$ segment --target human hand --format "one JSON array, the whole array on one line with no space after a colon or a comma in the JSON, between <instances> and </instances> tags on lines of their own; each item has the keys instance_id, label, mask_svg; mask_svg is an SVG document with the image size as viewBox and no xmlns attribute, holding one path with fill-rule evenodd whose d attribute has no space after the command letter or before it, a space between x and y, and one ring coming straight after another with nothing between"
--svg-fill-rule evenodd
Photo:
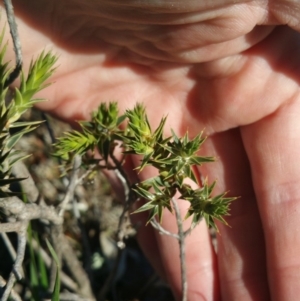
<instances>
[{"instance_id":1,"label":"human hand","mask_svg":"<svg viewBox=\"0 0 300 301\"><path fill-rule=\"evenodd\" d=\"M219 225L221 235L218 235L218 257L214 253L206 226L202 222L187 239L187 267L189 290L188 300L273 301L297 300L300 292L299 282L300 278L299 266L300 236L297 229L297 223L300 217L299 192L300 166L297 161L300 143L300 122L297 114L300 109L299 83L300 76L297 72L300 66L300 35L293 30L300 30L300 5L298 1L235 1L231 0L199 1L139 1L132 0L124 1L113 0L81 1L77 0L51 1L18 0L14 2L25 62L45 48L49 48L59 55L59 67L54 77L54 84L41 93L51 100L39 106L68 121L88 118L90 112L102 101L118 100L121 109L132 108L136 102L144 102L152 124L156 126L162 115L168 115L168 126L180 134L188 130L192 137L203 129L209 137L203 147L203 155L216 155L219 161L201 169L201 173L211 180L218 178L217 188L222 192L230 189L230 194L242 197L231 205L231 216L226 219L231 228ZM146 226L139 234L142 246L154 265L168 279L176 296L180 296L180 278L177 242L171 238L159 235ZM163 226L172 232L176 227L174 219L165 214ZM132 164L137 164L136 158L132 158ZM284 23L290 26L276 26Z\"/></svg>"}]
</instances>

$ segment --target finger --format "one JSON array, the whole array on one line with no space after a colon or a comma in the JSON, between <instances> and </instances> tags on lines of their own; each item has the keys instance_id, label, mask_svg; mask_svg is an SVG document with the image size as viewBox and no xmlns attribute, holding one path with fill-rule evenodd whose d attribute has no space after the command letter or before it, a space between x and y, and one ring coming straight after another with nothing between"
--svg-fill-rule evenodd
<instances>
[{"instance_id":1,"label":"finger","mask_svg":"<svg viewBox=\"0 0 300 301\"><path fill-rule=\"evenodd\" d=\"M235 129L227 132L216 134L205 142L204 147L206 153L213 154L217 154L218 158L217 162L206 166L204 171L207 175L209 180L212 181L217 178L216 193L222 193L229 190L228 196L241 196L231 204L230 216L224 217L230 227L219 223L218 225L220 232L217 236L218 240L218 257L220 284L222 296L222 301L265 301L269 300L269 295L265 261L265 256L264 239L260 220L252 186L249 164L242 143L239 130Z\"/></svg>"},{"instance_id":2,"label":"finger","mask_svg":"<svg viewBox=\"0 0 300 301\"><path fill-rule=\"evenodd\" d=\"M139 4L135 1L125 2L95 1L91 3L68 0L63 2L43 1L34 1L20 0L15 3L16 14L22 18L20 35L25 37L22 43L24 53L31 53L48 45L53 45L63 51L70 51L78 55L83 53L92 55L101 54L109 60L116 55L123 60L134 60L135 56L143 58L148 62L154 60L178 63L188 63L208 61L241 52L262 40L273 28L266 26L257 28L256 25L266 19L266 10L257 4L251 5L246 1L241 1L233 5L234 0L222 0L212 4L205 1L187 1L183 4L179 1L168 3L145 1Z\"/></svg>"},{"instance_id":3,"label":"finger","mask_svg":"<svg viewBox=\"0 0 300 301\"><path fill-rule=\"evenodd\" d=\"M300 214L300 166L298 161L300 144L300 135L299 116L300 106L299 87L294 94L284 106L271 115L252 125L247 126L242 130L243 138L250 161L255 192L258 200L259 209L263 225L266 246L268 275L272 299L276 301L291 300L298 300L300 292L300 274L299 270L300 262L300 237L298 229Z\"/></svg>"},{"instance_id":4,"label":"finger","mask_svg":"<svg viewBox=\"0 0 300 301\"><path fill-rule=\"evenodd\" d=\"M300 31L300 24L299 20L300 14L300 4L298 0L287 0L285 1L277 0L269 3L268 8L268 13L266 16L265 20L265 24L277 22L281 24L286 24L292 28L298 31Z\"/></svg>"}]
</instances>

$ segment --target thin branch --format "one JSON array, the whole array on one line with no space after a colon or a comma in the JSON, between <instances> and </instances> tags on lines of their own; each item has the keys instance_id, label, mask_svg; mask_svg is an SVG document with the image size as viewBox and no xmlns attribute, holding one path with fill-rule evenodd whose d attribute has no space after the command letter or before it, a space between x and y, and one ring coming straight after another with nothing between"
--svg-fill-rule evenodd
<instances>
[{"instance_id":1,"label":"thin branch","mask_svg":"<svg viewBox=\"0 0 300 301\"><path fill-rule=\"evenodd\" d=\"M45 205L41 205L33 203L25 203L16 197L12 197L1 200L0 205L0 210L7 216L12 216L16 219L16 223L6 223L0 224L0 232L18 232L18 245L17 254L13 270L10 274L4 293L0 301L6 301L8 298L12 289L16 279L21 279L22 263L24 258L24 254L26 245L26 233L29 221L33 219L45 219L51 222L53 226L52 228L62 228L63 219L59 217L54 207L50 207Z\"/></svg>"},{"instance_id":2,"label":"thin branch","mask_svg":"<svg viewBox=\"0 0 300 301\"><path fill-rule=\"evenodd\" d=\"M119 179L123 186L124 191L125 199L123 210L120 216L118 225L117 234L117 245L119 249L123 249L125 246L124 240L127 236L127 232L126 230L129 223L130 225L129 211L132 204L135 199L131 194L132 190L130 189L131 185L131 184L121 164L114 155L112 152L110 155L115 165L115 169L114 170L116 175Z\"/></svg>"},{"instance_id":3,"label":"thin branch","mask_svg":"<svg viewBox=\"0 0 300 301\"><path fill-rule=\"evenodd\" d=\"M117 245L118 249L117 256L115 260L114 265L109 275L104 284L97 297L98 300L104 300L107 292L114 280L117 273L120 261L122 257L122 253L126 245L125 246L124 240L127 236L127 226L130 222L129 213L130 207L134 199L131 195L131 184L126 174L123 169L122 165L114 155L111 151L110 156L115 166L114 170L116 175L119 179L123 186L125 198L123 209L121 214L119 218L118 227L116 235L117 239Z\"/></svg>"},{"instance_id":4,"label":"thin branch","mask_svg":"<svg viewBox=\"0 0 300 301\"><path fill-rule=\"evenodd\" d=\"M0 231L1 235L3 233L18 232L22 229L23 225L23 222L18 221L20 222L15 221L17 222L4 223L0 223Z\"/></svg>"},{"instance_id":5,"label":"thin branch","mask_svg":"<svg viewBox=\"0 0 300 301\"><path fill-rule=\"evenodd\" d=\"M15 261L17 256L15 249L12 244L6 233L1 232L0 234L5 245L13 261ZM24 275L24 272L22 266L21 269L21 274ZM19 231L21 227L20 226L18 231ZM20 223L18 222L17 222L15 223ZM13 230L12 232L14 232Z\"/></svg>"},{"instance_id":6,"label":"thin branch","mask_svg":"<svg viewBox=\"0 0 300 301\"><path fill-rule=\"evenodd\" d=\"M60 207L59 216L63 216L64 211L69 203L72 202L73 213L78 225L81 230L82 236L83 249L86 255L85 258L90 258L91 251L89 247L88 240L85 230L81 222L80 215L77 204L77 202L74 197L75 193L75 190L78 185L82 183L83 179L89 175L92 170L88 170L84 175L79 178L79 172L82 161L81 156L77 155L74 159L72 171L67 190L64 200L61 202ZM89 285L85 284L82 286L80 281L77 280L82 276L82 270L85 275L85 272L78 263L76 269L71 265L70 269L73 269L73 275L80 287L82 287L86 294L93 296ZM88 278L87 276L86 283L88 280L92 280L92 274L89 268L89 264L88 262L87 267ZM68 257L69 256L69 252L66 254L62 254L66 262L66 263L70 265L70 261ZM65 243L63 248L69 248ZM62 241L56 246L59 247Z\"/></svg>"},{"instance_id":7,"label":"thin branch","mask_svg":"<svg viewBox=\"0 0 300 301\"><path fill-rule=\"evenodd\" d=\"M183 224L181 216L176 200L172 197L171 201L175 212L178 229L178 234L179 238L178 243L179 241L180 256L181 274L182 294L182 301L187 301L187 290L188 286L187 279L186 265L185 250L185 237L183 228Z\"/></svg>"},{"instance_id":8,"label":"thin branch","mask_svg":"<svg viewBox=\"0 0 300 301\"><path fill-rule=\"evenodd\" d=\"M91 261L92 253L90 248L88 236L86 232L86 230L82 222L80 212L78 208L78 204L76 198L73 198L73 203L72 201L73 209L73 213L76 220L81 233L81 239L83 254L83 261L84 267L89 279L91 284L93 283L93 275L91 269Z\"/></svg>"},{"instance_id":9,"label":"thin branch","mask_svg":"<svg viewBox=\"0 0 300 301\"><path fill-rule=\"evenodd\" d=\"M86 298L85 298L81 296L79 296L73 293L67 292L62 292L61 294L60 292L59 299L61 301L94 301L94 299ZM50 301L50 299L48 300Z\"/></svg>"},{"instance_id":10,"label":"thin branch","mask_svg":"<svg viewBox=\"0 0 300 301\"><path fill-rule=\"evenodd\" d=\"M17 255L14 266L13 270L17 280L21 280L23 276L22 273L22 265L25 253L25 252L27 237L26 235L28 226L28 221L24 221L23 227L21 231L18 232L18 242Z\"/></svg>"},{"instance_id":11,"label":"thin branch","mask_svg":"<svg viewBox=\"0 0 300 301\"><path fill-rule=\"evenodd\" d=\"M22 58L21 45L18 33L17 26L15 19L14 11L13 6L11 0L4 0L5 7L7 18L8 23L10 28L10 33L12 38L14 49L16 60L16 65L14 69L10 74L7 79L5 83L5 87L9 86L19 75L20 72L22 68Z\"/></svg>"},{"instance_id":12,"label":"thin branch","mask_svg":"<svg viewBox=\"0 0 300 301\"><path fill-rule=\"evenodd\" d=\"M19 295L16 291L12 289L11 292L10 297L12 301L22 301L21 297ZM2 288L6 286L7 283L6 282L2 277L0 274L0 287L2 287Z\"/></svg>"},{"instance_id":13,"label":"thin branch","mask_svg":"<svg viewBox=\"0 0 300 301\"><path fill-rule=\"evenodd\" d=\"M187 280L186 263L185 252L185 240L186 236L190 233L192 229L190 228L184 232L183 228L183 224L181 216L176 200L172 197L171 201L175 212L177 225L178 229L178 234L175 234L170 232L163 228L160 224L155 218L155 217L150 220L151 225L156 229L158 230L160 234L163 234L174 238L178 241L179 245L180 257L181 277L182 291L182 301L187 301L187 289L188 285Z\"/></svg>"},{"instance_id":14,"label":"thin branch","mask_svg":"<svg viewBox=\"0 0 300 301\"><path fill-rule=\"evenodd\" d=\"M71 177L70 180L68 187L67 192L64 198L59 207L59 216L62 217L67 206L69 202L73 199L75 191L76 185L78 184L77 179L78 181L78 177L79 169L81 165L81 157L77 155L76 155L74 159Z\"/></svg>"},{"instance_id":15,"label":"thin branch","mask_svg":"<svg viewBox=\"0 0 300 301\"><path fill-rule=\"evenodd\" d=\"M15 250L11 242L6 233L1 232L0 235L1 236L4 243L13 261L17 260L16 259L16 255L17 255Z\"/></svg>"},{"instance_id":16,"label":"thin branch","mask_svg":"<svg viewBox=\"0 0 300 301\"><path fill-rule=\"evenodd\" d=\"M158 233L165 235L170 236L178 240L180 239L178 234L175 234L170 232L163 228L160 224L155 218L155 217L150 220L151 225L157 230L160 232Z\"/></svg>"},{"instance_id":17,"label":"thin branch","mask_svg":"<svg viewBox=\"0 0 300 301\"><path fill-rule=\"evenodd\" d=\"M39 192L33 179L24 162L20 161L17 161L12 167L12 173L18 178L26 178L20 182L21 188L22 186L23 193L25 193L27 198L30 202L36 202L39 198Z\"/></svg>"},{"instance_id":18,"label":"thin branch","mask_svg":"<svg viewBox=\"0 0 300 301\"><path fill-rule=\"evenodd\" d=\"M49 119L46 113L44 112L40 112L43 120L46 127L52 144L55 144L57 141L54 131L49 121ZM60 174L65 176L62 176L62 180L63 184L67 187L69 183L69 182L68 178L63 174L65 174L65 170L63 167L62 160L59 156L58 159Z\"/></svg>"},{"instance_id":19,"label":"thin branch","mask_svg":"<svg viewBox=\"0 0 300 301\"><path fill-rule=\"evenodd\" d=\"M27 220L27 221L35 219L43 219L47 220L56 225L61 225L63 221L57 214L54 208L49 206L27 203L22 202L21 200L16 197L9 197L11 198L2 199L0 203L0 209L8 216L15 216L18 220L23 221ZM11 227L4 224L0 224L0 229L2 227Z\"/></svg>"},{"instance_id":20,"label":"thin branch","mask_svg":"<svg viewBox=\"0 0 300 301\"><path fill-rule=\"evenodd\" d=\"M194 228L190 227L188 229L184 231L184 237L186 237L191 233Z\"/></svg>"},{"instance_id":21,"label":"thin branch","mask_svg":"<svg viewBox=\"0 0 300 301\"><path fill-rule=\"evenodd\" d=\"M2 296L1 301L7 301L10 295L14 285L15 281L18 280L22 279L22 275L21 273L22 269L22 265L24 258L25 251L26 245L26 233L28 225L28 221L24 221L23 224L22 229L19 231L18 236L18 241L17 256L14 265L13 269L10 274L6 285L5 290Z\"/></svg>"},{"instance_id":22,"label":"thin branch","mask_svg":"<svg viewBox=\"0 0 300 301\"><path fill-rule=\"evenodd\" d=\"M55 144L57 141L57 139L56 139L54 131L49 121L49 119L46 113L44 112L40 112L41 116L44 121L44 123L47 129L47 131L49 135L51 142L51 144ZM61 159L62 158L58 157L59 164L61 164Z\"/></svg>"},{"instance_id":23,"label":"thin branch","mask_svg":"<svg viewBox=\"0 0 300 301\"><path fill-rule=\"evenodd\" d=\"M98 166L95 164L90 166L89 166L88 170L82 175L77 179L76 185L78 185L82 184L85 179L94 171L97 170Z\"/></svg>"},{"instance_id":24,"label":"thin branch","mask_svg":"<svg viewBox=\"0 0 300 301\"><path fill-rule=\"evenodd\" d=\"M11 242L6 233L1 232L0 234L4 243L5 244L8 251L13 261L15 262L16 258L17 258L17 254L14 247L13 246ZM13 232L17 232L21 230L21 226L19 222L15 222L19 224L19 226L18 231L10 231ZM21 274L24 275L24 272L22 266L21 269ZM10 223L8 224L12 224L14 223Z\"/></svg>"},{"instance_id":25,"label":"thin branch","mask_svg":"<svg viewBox=\"0 0 300 301\"><path fill-rule=\"evenodd\" d=\"M116 175L119 179L121 182L123 186L125 197L125 203L128 203L130 200L131 184L119 160L115 157L113 153L110 154L110 155L115 165L115 171Z\"/></svg>"}]
</instances>

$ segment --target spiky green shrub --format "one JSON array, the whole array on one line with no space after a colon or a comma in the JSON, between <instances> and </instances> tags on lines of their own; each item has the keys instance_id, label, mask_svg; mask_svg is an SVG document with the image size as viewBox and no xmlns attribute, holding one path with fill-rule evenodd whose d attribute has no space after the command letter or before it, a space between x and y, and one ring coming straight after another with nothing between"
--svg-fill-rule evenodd
<instances>
[{"instance_id":1,"label":"spiky green shrub","mask_svg":"<svg viewBox=\"0 0 300 301\"><path fill-rule=\"evenodd\" d=\"M9 191L9 185L22 179L11 176L11 167L18 161L24 159L27 155L14 149L14 147L21 137L36 128L40 122L23 122L19 120L22 115L36 103L42 101L42 99L33 98L35 94L47 86L46 81L54 71L54 65L57 59L51 52L43 52L36 60L32 61L27 76L22 72L20 76L20 86L11 88L6 85L6 81L11 71L8 63L4 60L7 44L3 44L4 30L3 28L0 38L0 198L6 197L14 194Z\"/></svg>"},{"instance_id":2,"label":"spiky green shrub","mask_svg":"<svg viewBox=\"0 0 300 301\"><path fill-rule=\"evenodd\" d=\"M147 202L134 212L149 211L149 221L157 216L161 223L163 215L163 209L167 209L172 212L171 200L178 192L180 199L187 201L190 205L186 218L192 217L192 229L204 218L209 226L216 228L215 219L225 222L223 216L228 214L230 202L235 198L225 197L225 193L213 197L213 190L215 182L209 185L207 181L199 183L194 171L195 167L214 161L213 157L198 156L198 152L205 140L201 134L190 140L187 132L181 139L172 130L172 135L168 137L164 136L165 117L161 119L159 126L153 131L146 115L145 108L142 104L138 104L132 109L128 109L124 114L119 116L117 103L112 102L108 104L102 103L97 110L92 113L90 122L80 121L81 131L72 131L67 133L57 141L55 154L68 162L76 155L84 156L85 162L96 163L95 150L103 157L99 160L101 168L119 169L120 165L115 167L116 161L114 154L117 147L121 147L125 156L130 154L142 156L141 163L136 169L140 171L149 166L155 167L159 175L139 183L130 184L132 191ZM195 190L186 182L189 178L201 187Z\"/></svg>"}]
</instances>

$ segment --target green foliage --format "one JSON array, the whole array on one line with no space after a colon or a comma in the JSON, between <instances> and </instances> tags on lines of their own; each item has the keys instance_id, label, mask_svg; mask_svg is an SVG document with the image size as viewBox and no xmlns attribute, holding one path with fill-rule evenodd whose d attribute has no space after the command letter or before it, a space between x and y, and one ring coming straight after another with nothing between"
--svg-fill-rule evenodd
<instances>
[{"instance_id":1,"label":"green foliage","mask_svg":"<svg viewBox=\"0 0 300 301\"><path fill-rule=\"evenodd\" d=\"M107 168L111 168L114 161L114 151L117 145L122 145L124 154L141 155L141 164L136 168L139 172L147 166L155 167L158 171L158 176L136 184L132 188L138 196L146 200L146 203L134 212L149 211L149 221L157 216L161 223L164 209L168 209L172 213L171 199L177 194L184 200L190 203L186 218L192 217L192 227L194 227L204 218L208 225L217 229L215 222L216 219L226 224L223 216L229 214L229 203L236 198L225 197L225 193L217 196L212 196L215 183L208 185L207 181L200 184L194 172L195 168L207 163L215 161L213 157L198 156L199 149L205 141L201 134L190 140L187 132L181 139L172 130L172 135L164 138L164 128L166 121L166 117L162 118L158 127L153 132L143 105L138 103L132 110L126 110L124 115L119 116L117 104L113 102L109 104L102 103L96 112L91 114L91 122L79 122L82 132L73 131L60 138L56 144L56 155L68 161L76 155L89 156L93 162L95 147L105 162ZM187 179L194 181L201 188L195 189L185 183ZM123 122L123 128L119 127Z\"/></svg>"},{"instance_id":2,"label":"green foliage","mask_svg":"<svg viewBox=\"0 0 300 301\"><path fill-rule=\"evenodd\" d=\"M137 104L133 110L127 110L125 115L129 120L128 124L126 129L121 136L123 142L125 146L125 153L129 154L133 154L142 155L143 159L141 165L137 168L140 171L147 165L151 164L149 160L152 158L159 158L163 155L165 151L164 146L167 142L169 138L163 141L163 129L167 118L162 118L160 123L156 130L152 134L152 131L146 114L145 109L141 104Z\"/></svg>"},{"instance_id":3,"label":"green foliage","mask_svg":"<svg viewBox=\"0 0 300 301\"><path fill-rule=\"evenodd\" d=\"M49 284L46 265L44 261L40 252L35 254L33 246L33 239L35 239L38 244L38 247L41 248L39 243L39 239L37 233L32 230L31 223L27 230L28 236L28 242L30 258L29 267L30 275L29 273L30 281L30 285L32 296L32 300L39 300L41 292L47 291Z\"/></svg>"},{"instance_id":4,"label":"green foliage","mask_svg":"<svg viewBox=\"0 0 300 301\"><path fill-rule=\"evenodd\" d=\"M118 117L118 110L117 103L113 102L108 105L103 102L96 111L92 113L91 120L90 122L83 121L79 123L83 132L73 131L65 134L65 136L58 138L58 142L56 144L56 150L55 155L67 161L70 161L74 155L84 155L89 151L93 152L96 146L107 163L109 153L113 152L115 145L115 141L119 139L118 137L122 132L119 128L120 125L125 118L125 116Z\"/></svg>"},{"instance_id":5,"label":"green foliage","mask_svg":"<svg viewBox=\"0 0 300 301\"><path fill-rule=\"evenodd\" d=\"M186 200L190 202L190 206L185 218L192 216L192 227L196 226L201 220L203 216L204 217L208 225L216 229L217 229L215 224L214 219L217 219L226 224L227 224L223 217L224 215L228 214L230 202L236 198L226 198L224 193L213 197L212 193L215 186L216 182L213 182L210 186L205 180L203 187L193 190L190 186L185 184L180 190L181 194L180 198Z\"/></svg>"},{"instance_id":6,"label":"green foliage","mask_svg":"<svg viewBox=\"0 0 300 301\"><path fill-rule=\"evenodd\" d=\"M49 250L54 260L57 267L56 275L55 280L54 289L52 293L51 301L59 301L60 299L60 295L59 297L60 291L60 272L61 268L59 262L59 260L55 251L52 246L48 240L46 240L46 243Z\"/></svg>"},{"instance_id":7,"label":"green foliage","mask_svg":"<svg viewBox=\"0 0 300 301\"><path fill-rule=\"evenodd\" d=\"M5 82L11 71L8 66L8 62L4 62L4 58L7 45L2 46L5 29L3 29L0 38L0 198L6 197L12 195L8 188L10 184L23 180L20 178L14 178L11 174L11 167L18 161L28 157L21 152L13 149L15 145L23 135L35 129L40 122L19 122L20 117L37 102L42 100L33 98L34 94L46 87L45 81L50 77L54 70L53 67L56 61L56 57L52 54L43 52L36 60L31 62L27 77L22 72L20 87L10 88L6 87Z\"/></svg>"},{"instance_id":8,"label":"green foliage","mask_svg":"<svg viewBox=\"0 0 300 301\"><path fill-rule=\"evenodd\" d=\"M10 108L10 118L9 122L12 123L19 119L22 114L36 103L42 101L42 99L34 99L33 96L39 91L43 89L49 85L44 83L53 73L55 69L53 67L58 58L50 52L42 52L36 60L31 62L27 77L25 77L24 72L21 73L21 80L20 87L14 89L14 97L11 103Z\"/></svg>"},{"instance_id":9,"label":"green foliage","mask_svg":"<svg viewBox=\"0 0 300 301\"><path fill-rule=\"evenodd\" d=\"M61 157L65 160L68 160L70 155L72 155L72 153L82 155L88 151L88 150L92 150L96 147L97 140L88 130L83 127L82 126L83 132L83 133L77 131L69 132L71 133L66 133L64 137L62 138L58 138L59 142L57 144L61 148L57 149L56 155Z\"/></svg>"}]
</instances>

